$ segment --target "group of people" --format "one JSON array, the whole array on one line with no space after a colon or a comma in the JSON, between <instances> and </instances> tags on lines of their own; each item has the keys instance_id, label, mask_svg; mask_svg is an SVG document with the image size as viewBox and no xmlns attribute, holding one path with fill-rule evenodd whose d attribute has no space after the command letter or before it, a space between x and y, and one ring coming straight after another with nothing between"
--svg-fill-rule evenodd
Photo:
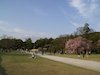
<instances>
[{"instance_id":1,"label":"group of people","mask_svg":"<svg viewBox=\"0 0 100 75\"><path fill-rule=\"evenodd\" d=\"M83 57L84 58L86 54L89 55L91 54L90 50L89 52L83 51L81 52L77 52L79 58L81 53Z\"/></svg>"}]
</instances>

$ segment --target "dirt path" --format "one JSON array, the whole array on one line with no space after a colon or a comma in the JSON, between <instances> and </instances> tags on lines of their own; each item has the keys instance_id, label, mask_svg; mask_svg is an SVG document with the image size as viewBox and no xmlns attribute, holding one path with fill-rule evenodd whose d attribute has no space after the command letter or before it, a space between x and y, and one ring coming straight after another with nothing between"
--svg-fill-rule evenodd
<instances>
[{"instance_id":1,"label":"dirt path","mask_svg":"<svg viewBox=\"0 0 100 75\"><path fill-rule=\"evenodd\" d=\"M53 56L49 55L45 55L37 54L39 56L50 59L56 61L62 62L68 64L69 64L80 67L92 70L99 72L100 72L100 62L93 61L83 60L70 58L64 57Z\"/></svg>"}]
</instances>

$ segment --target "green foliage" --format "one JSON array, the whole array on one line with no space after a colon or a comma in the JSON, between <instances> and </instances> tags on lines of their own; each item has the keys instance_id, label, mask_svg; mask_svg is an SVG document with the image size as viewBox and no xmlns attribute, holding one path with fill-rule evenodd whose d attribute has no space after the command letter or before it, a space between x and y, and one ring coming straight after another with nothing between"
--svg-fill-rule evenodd
<instances>
[{"instance_id":1,"label":"green foliage","mask_svg":"<svg viewBox=\"0 0 100 75\"><path fill-rule=\"evenodd\" d=\"M87 23L86 22L83 28L84 34L88 34L90 31L89 24Z\"/></svg>"},{"instance_id":2,"label":"green foliage","mask_svg":"<svg viewBox=\"0 0 100 75\"><path fill-rule=\"evenodd\" d=\"M81 27L77 28L77 31L72 34L68 35L61 35L58 37L54 39L52 38L47 39L49 38L41 38L35 41L37 42L33 43L32 44L32 40L29 38L25 40L25 41L24 43L21 39L17 39L9 37L8 38L5 34L0 41L0 48L7 49L18 49L23 48L28 49L37 48L35 49L42 47L43 48L47 48L47 51L52 52L56 51L60 52L58 51L63 51L64 47L65 49L65 44L69 39L73 39L78 37L81 36L84 38L86 38L88 40L92 41L92 51L95 52L97 51L98 52L97 50L99 50L96 45L98 40L100 40L100 32L94 32L94 30L90 28L88 23L85 23L83 27Z\"/></svg>"},{"instance_id":3,"label":"green foliage","mask_svg":"<svg viewBox=\"0 0 100 75\"><path fill-rule=\"evenodd\" d=\"M96 43L100 38L100 32L95 32L91 33L87 34L89 35L85 35L85 34L81 36L87 39L92 41L92 43Z\"/></svg>"},{"instance_id":4,"label":"green foliage","mask_svg":"<svg viewBox=\"0 0 100 75\"><path fill-rule=\"evenodd\" d=\"M85 22L84 27L78 27L76 33L77 35L81 35L85 34L85 35L89 33L93 33L95 31L91 28L90 28L88 23L86 23Z\"/></svg>"},{"instance_id":5,"label":"green foliage","mask_svg":"<svg viewBox=\"0 0 100 75\"><path fill-rule=\"evenodd\" d=\"M93 32L95 33L90 33L87 35L86 36L85 34L81 36L83 37L91 41L92 41L92 52L95 53L100 53L100 51L98 50L100 50L97 46L97 43L100 39L100 32Z\"/></svg>"},{"instance_id":6,"label":"green foliage","mask_svg":"<svg viewBox=\"0 0 100 75\"><path fill-rule=\"evenodd\" d=\"M25 40L25 48L29 50L33 48L32 42L31 38L29 38Z\"/></svg>"},{"instance_id":7,"label":"green foliage","mask_svg":"<svg viewBox=\"0 0 100 75\"><path fill-rule=\"evenodd\" d=\"M54 39L50 38L48 39L46 38L42 39L42 38L38 40L37 40L34 45L36 49L37 48L42 47L42 48L50 45L52 40Z\"/></svg>"},{"instance_id":8,"label":"green foliage","mask_svg":"<svg viewBox=\"0 0 100 75\"><path fill-rule=\"evenodd\" d=\"M9 38L4 38L0 40L0 48L3 49L7 49L5 50L10 49L15 49L13 50L17 49L20 49L22 47L23 41L21 39Z\"/></svg>"},{"instance_id":9,"label":"green foliage","mask_svg":"<svg viewBox=\"0 0 100 75\"><path fill-rule=\"evenodd\" d=\"M51 45L49 49L53 49L52 50L53 53L56 49L56 51L60 51L64 48L65 40L61 38L57 38L53 40Z\"/></svg>"},{"instance_id":10,"label":"green foliage","mask_svg":"<svg viewBox=\"0 0 100 75\"><path fill-rule=\"evenodd\" d=\"M5 38L1 40L0 41L0 46L5 49L9 49L13 47L15 45L15 41L12 39Z\"/></svg>"}]
</instances>

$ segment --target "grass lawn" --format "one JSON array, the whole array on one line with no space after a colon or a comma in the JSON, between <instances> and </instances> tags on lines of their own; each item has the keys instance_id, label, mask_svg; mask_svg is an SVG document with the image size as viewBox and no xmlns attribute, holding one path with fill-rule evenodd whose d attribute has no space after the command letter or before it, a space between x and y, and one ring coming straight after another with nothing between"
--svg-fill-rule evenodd
<instances>
[{"instance_id":1,"label":"grass lawn","mask_svg":"<svg viewBox=\"0 0 100 75\"><path fill-rule=\"evenodd\" d=\"M93 71L77 67L69 65L54 61L44 58L38 56L37 55L35 59L30 58L28 58L32 56L24 53L16 52L12 52L10 53L1 53L0 56L0 75L100 75L100 73Z\"/></svg>"},{"instance_id":2,"label":"grass lawn","mask_svg":"<svg viewBox=\"0 0 100 75\"><path fill-rule=\"evenodd\" d=\"M53 54L51 55L57 56L64 57L72 58L85 60L89 60L96 61L100 62L100 54L94 54L88 55L88 57L85 56L85 58L82 57L82 54L79 58L76 54L60 54L56 53L55 55ZM47 52L46 54L51 54Z\"/></svg>"}]
</instances>

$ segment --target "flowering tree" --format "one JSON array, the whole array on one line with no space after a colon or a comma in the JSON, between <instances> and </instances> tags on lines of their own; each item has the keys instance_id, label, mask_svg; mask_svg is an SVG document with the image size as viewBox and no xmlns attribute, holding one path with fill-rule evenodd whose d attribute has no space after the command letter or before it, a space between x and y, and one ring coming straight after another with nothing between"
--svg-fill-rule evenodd
<instances>
[{"instance_id":1,"label":"flowering tree","mask_svg":"<svg viewBox=\"0 0 100 75\"><path fill-rule=\"evenodd\" d=\"M82 37L76 37L78 38L68 40L66 44L65 45L66 50L67 48L67 53L74 53L78 52L81 53L83 51L89 51L91 48L91 44L92 46L91 42L86 39Z\"/></svg>"}]
</instances>

